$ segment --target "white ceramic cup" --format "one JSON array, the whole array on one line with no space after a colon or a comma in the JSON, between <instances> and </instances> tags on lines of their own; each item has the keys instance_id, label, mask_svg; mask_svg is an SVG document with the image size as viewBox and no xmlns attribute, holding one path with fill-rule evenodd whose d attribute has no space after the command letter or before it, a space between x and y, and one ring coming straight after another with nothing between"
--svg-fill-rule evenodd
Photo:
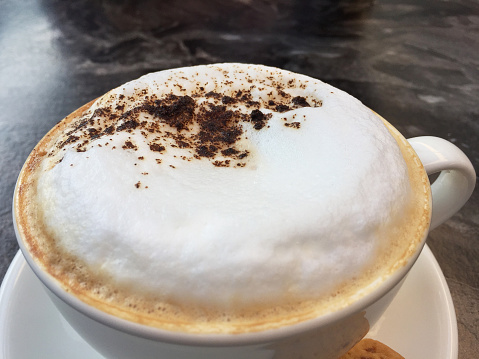
<instances>
[{"instance_id":1,"label":"white ceramic cup","mask_svg":"<svg viewBox=\"0 0 479 359\"><path fill-rule=\"evenodd\" d=\"M62 289L52 277L37 265L23 243L14 220L19 245L28 263L44 285L52 300L66 319L77 332L100 353L108 358L135 358L198 359L202 358L215 359L236 359L243 358L252 359L337 358L360 340L383 313L396 294L410 269L419 255L426 240L427 231L406 265L400 268L376 289L345 308L298 324L253 333L233 334L192 334L177 332L171 332L131 322L112 316L86 304ZM431 230L449 218L461 208L471 195L475 185L476 175L471 163L461 150L448 141L434 137L419 137L408 140L424 165L426 173L430 175L437 172L442 172L432 186L432 207Z\"/></svg>"}]
</instances>

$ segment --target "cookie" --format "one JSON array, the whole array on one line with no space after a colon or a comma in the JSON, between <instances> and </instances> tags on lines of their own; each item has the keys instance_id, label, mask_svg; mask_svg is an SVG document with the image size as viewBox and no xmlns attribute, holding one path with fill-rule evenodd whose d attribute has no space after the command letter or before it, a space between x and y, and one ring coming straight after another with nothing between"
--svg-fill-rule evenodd
<instances>
[{"instance_id":1,"label":"cookie","mask_svg":"<svg viewBox=\"0 0 479 359\"><path fill-rule=\"evenodd\" d=\"M357 344L347 353L339 359L406 359L386 345L378 341L371 339L366 338L362 340Z\"/></svg>"}]
</instances>

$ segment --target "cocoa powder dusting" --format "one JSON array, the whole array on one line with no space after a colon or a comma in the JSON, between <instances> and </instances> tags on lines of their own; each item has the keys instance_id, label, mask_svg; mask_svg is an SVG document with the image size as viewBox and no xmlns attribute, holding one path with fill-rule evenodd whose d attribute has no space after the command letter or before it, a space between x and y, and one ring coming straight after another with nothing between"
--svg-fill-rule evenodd
<instances>
[{"instance_id":1,"label":"cocoa powder dusting","mask_svg":"<svg viewBox=\"0 0 479 359\"><path fill-rule=\"evenodd\" d=\"M254 129L258 130L262 129L265 125L267 120L269 117L264 115L260 110L256 109L251 112L251 120L253 123L253 125Z\"/></svg>"},{"instance_id":2,"label":"cocoa powder dusting","mask_svg":"<svg viewBox=\"0 0 479 359\"><path fill-rule=\"evenodd\" d=\"M157 100L152 103L145 103L142 107L145 111L159 119L161 121L180 131L187 129L187 127L193 120L195 105L195 101L189 96L176 96L171 94L166 97L166 101Z\"/></svg>"},{"instance_id":3,"label":"cocoa powder dusting","mask_svg":"<svg viewBox=\"0 0 479 359\"><path fill-rule=\"evenodd\" d=\"M136 145L135 145L130 141L126 141L122 147L124 149L131 149L136 150L138 149Z\"/></svg>"},{"instance_id":4,"label":"cocoa powder dusting","mask_svg":"<svg viewBox=\"0 0 479 359\"><path fill-rule=\"evenodd\" d=\"M299 123L301 122L293 122L291 123L286 123L284 124L287 128L288 127L299 129L301 124Z\"/></svg>"},{"instance_id":5,"label":"cocoa powder dusting","mask_svg":"<svg viewBox=\"0 0 479 359\"><path fill-rule=\"evenodd\" d=\"M254 100L251 91L256 85L251 85L250 89L237 90L229 94L223 94L213 91L206 92L203 86L198 86L196 92L183 96L169 94L160 98L153 94L149 95L147 90L139 90L138 96L127 98L123 95L119 95L111 106L98 108L76 120L67 134L67 138L56 145L60 149L68 145L73 145L77 152L83 152L89 149L93 142L105 136L111 141L113 136L122 132L139 134L145 138L150 150L160 156L168 151L169 146L186 150L190 156L179 156L185 160L208 158L215 167L245 167L247 162L236 162L246 158L250 153L240 147L239 141L243 134L242 122L250 122L255 130L259 131L266 127L272 112L282 113L304 107L320 107L323 103L314 99L308 100L300 96L293 97L280 85L270 92L268 100ZM139 148L132 141L128 140L120 147L125 150L136 150ZM291 128L300 129L300 122L291 122L284 125ZM135 105L128 104L127 100L136 100ZM158 164L162 163L161 158L154 158ZM140 187L139 181L135 186ZM112 150L118 147L112 146Z\"/></svg>"},{"instance_id":6,"label":"cocoa powder dusting","mask_svg":"<svg viewBox=\"0 0 479 359\"><path fill-rule=\"evenodd\" d=\"M166 148L163 146L156 143L152 143L154 144L150 144L150 146L149 146L151 151L157 152L161 152L165 150Z\"/></svg>"},{"instance_id":7,"label":"cocoa powder dusting","mask_svg":"<svg viewBox=\"0 0 479 359\"><path fill-rule=\"evenodd\" d=\"M294 104L301 107L311 107L310 105L305 98L300 96L297 96L292 99L293 104Z\"/></svg>"}]
</instances>

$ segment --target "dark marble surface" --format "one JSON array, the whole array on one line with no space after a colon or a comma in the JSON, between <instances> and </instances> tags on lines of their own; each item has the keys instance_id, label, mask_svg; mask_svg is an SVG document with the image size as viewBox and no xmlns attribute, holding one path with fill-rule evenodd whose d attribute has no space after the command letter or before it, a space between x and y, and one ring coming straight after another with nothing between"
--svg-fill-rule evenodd
<instances>
[{"instance_id":1,"label":"dark marble surface","mask_svg":"<svg viewBox=\"0 0 479 359\"><path fill-rule=\"evenodd\" d=\"M317 77L352 94L393 123L405 136L434 135L448 139L460 147L479 171L479 2L471 0L382 0L334 1L316 0L243 0L127 1L0 0L0 279L4 274L18 249L13 231L11 215L11 199L17 174L33 146L55 123L81 105L112 88L147 72L186 65L228 61L249 62L276 66ZM430 233L428 243L446 275L456 309L459 332L459 358L479 358L479 193L477 189L467 205L454 217Z\"/></svg>"}]
</instances>

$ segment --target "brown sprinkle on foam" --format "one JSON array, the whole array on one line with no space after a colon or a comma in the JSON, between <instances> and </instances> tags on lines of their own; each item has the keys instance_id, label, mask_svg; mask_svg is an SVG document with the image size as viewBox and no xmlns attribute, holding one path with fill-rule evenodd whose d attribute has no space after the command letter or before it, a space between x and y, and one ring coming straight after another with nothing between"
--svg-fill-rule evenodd
<instances>
[{"instance_id":1,"label":"brown sprinkle on foam","mask_svg":"<svg viewBox=\"0 0 479 359\"><path fill-rule=\"evenodd\" d=\"M65 146L71 146L78 152L85 152L99 139L108 136L108 141L112 141L112 136L121 133L138 133L145 138L151 152L161 155L168 151L168 147L186 149L190 156L180 156L182 160L190 161L194 159L207 159L216 167L246 167L246 162L242 162L250 153L239 146L239 141L243 133L242 122L249 122L257 132L269 127L268 122L273 112L282 113L304 107L320 107L323 103L313 98L308 99L300 96L291 96L283 86L279 85L268 94L269 100L253 100L251 90L257 87L253 84L248 88L234 91L228 95L212 91L205 93L205 88L201 85L189 95L179 96L171 93L160 97L146 89L142 89L129 98L121 94L117 96L110 95L114 104L99 108L87 113L73 122L65 140L59 141L48 156L53 156L58 149L65 150ZM137 151L139 147L128 138L120 149ZM290 128L299 129L301 123L297 121L283 124ZM162 163L162 158L155 158L157 165ZM136 182L135 187L140 188L142 182ZM111 146L112 151L121 147ZM145 156L139 156L138 160L144 160ZM137 103L132 107L131 102ZM171 169L176 167L170 164Z\"/></svg>"},{"instance_id":2,"label":"brown sprinkle on foam","mask_svg":"<svg viewBox=\"0 0 479 359\"><path fill-rule=\"evenodd\" d=\"M284 125L287 127L296 128L294 129L299 129L301 124L299 123L301 122L293 122L289 123L285 123Z\"/></svg>"}]
</instances>

